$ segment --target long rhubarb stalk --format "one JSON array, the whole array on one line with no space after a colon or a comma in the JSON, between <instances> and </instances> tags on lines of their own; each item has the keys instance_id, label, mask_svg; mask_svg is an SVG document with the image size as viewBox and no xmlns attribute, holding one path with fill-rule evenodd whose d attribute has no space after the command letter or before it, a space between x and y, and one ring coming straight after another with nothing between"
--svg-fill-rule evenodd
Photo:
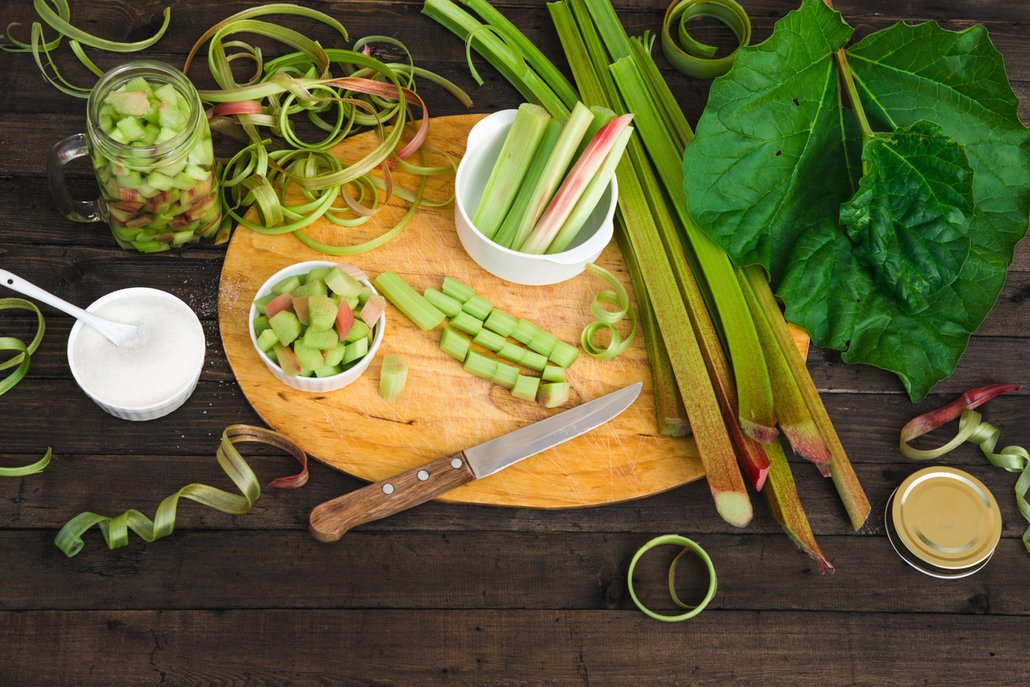
<instances>
[{"instance_id":1,"label":"long rhubarb stalk","mask_svg":"<svg viewBox=\"0 0 1030 687\"><path fill-rule=\"evenodd\" d=\"M854 529L859 530L867 519L871 509L870 505L820 397L803 359L797 349L784 318L770 318L773 332L816 424L831 453L830 472L836 489L844 505ZM769 312L779 308L764 273L759 266L745 267L745 274L764 311Z\"/></svg>"},{"instance_id":2,"label":"long rhubarb stalk","mask_svg":"<svg viewBox=\"0 0 1030 687\"><path fill-rule=\"evenodd\" d=\"M801 503L790 467L782 448L777 441L763 446L771 465L767 485L764 491L767 503L773 516L792 540L819 564L821 573L834 573L834 568L826 558L817 543L806 514Z\"/></svg>"},{"instance_id":3,"label":"long rhubarb stalk","mask_svg":"<svg viewBox=\"0 0 1030 687\"><path fill-rule=\"evenodd\" d=\"M666 436L680 437L690 435L690 429L683 401L676 383L673 371L665 351L665 346L636 256L632 254L632 247L626 238L620 214L616 220L618 227L615 238L623 255L636 299L641 328L650 368L652 381L652 394L654 398L656 418L659 433Z\"/></svg>"},{"instance_id":4,"label":"long rhubarb stalk","mask_svg":"<svg viewBox=\"0 0 1030 687\"><path fill-rule=\"evenodd\" d=\"M617 117L603 126L587 145L583 152L573 165L520 250L526 253L540 254L546 252L582 198L591 198L585 193L593 180L598 179L607 159L612 158L611 172L615 168L632 130L629 126L632 116L628 114ZM566 246L580 229L586 216L580 211L580 223L567 233ZM598 187L594 184L593 202L589 208L591 212L599 197Z\"/></svg>"},{"instance_id":5,"label":"long rhubarb stalk","mask_svg":"<svg viewBox=\"0 0 1030 687\"><path fill-rule=\"evenodd\" d=\"M576 90L550 60L511 23L502 13L497 10L486 0L461 0L462 3L478 15L511 46L515 46L528 64L552 90L567 108L571 109L580 99Z\"/></svg>"},{"instance_id":6,"label":"long rhubarb stalk","mask_svg":"<svg viewBox=\"0 0 1030 687\"><path fill-rule=\"evenodd\" d=\"M770 320L783 318L780 311L766 312L743 271L738 270L736 274L749 307L761 341L774 391L776 416L779 425L794 451L814 463L825 477L830 475L830 452L814 421L797 383L777 342Z\"/></svg>"},{"instance_id":7,"label":"long rhubarb stalk","mask_svg":"<svg viewBox=\"0 0 1030 687\"><path fill-rule=\"evenodd\" d=\"M627 108L638 116L640 136L671 202L672 206L702 269L705 281L712 294L714 308L722 327L736 383L741 423L746 433L762 443L772 441L776 435L772 388L755 326L727 255L695 225L688 212L683 192L682 151L669 133L653 100L642 86L646 82L643 74L632 59L627 56L610 65L616 84L625 99Z\"/></svg>"},{"instance_id":8,"label":"long rhubarb stalk","mask_svg":"<svg viewBox=\"0 0 1030 687\"><path fill-rule=\"evenodd\" d=\"M726 440L733 444L727 424L736 425L734 406L728 424L723 414L732 407L721 386L733 382L711 322L681 249L676 249L675 227L663 201L647 194L658 189L653 177L642 177L638 164L647 164L640 142L634 138L628 144L629 156L618 167L619 203L626 240L632 249L626 256L635 256L644 275L649 298L668 348L667 353L676 377L717 508L724 519L737 525L745 515L750 519L751 508L732 449L727 450ZM588 102L624 112L623 103L607 69L608 60L596 28L580 7L559 2L549 6L582 96ZM761 487L769 463L759 451L759 457L741 452L739 456L753 485ZM686 368L674 356L673 345L686 335L697 351L703 366ZM695 388L691 388L687 372L700 380ZM675 323L666 314L675 309L677 319ZM705 393L704 402L695 397L702 389ZM710 424L721 424L721 432L711 429ZM663 269L654 268L654 260L660 260ZM682 326L684 315L690 329Z\"/></svg>"},{"instance_id":9,"label":"long rhubarb stalk","mask_svg":"<svg viewBox=\"0 0 1030 687\"><path fill-rule=\"evenodd\" d=\"M470 49L475 49L517 89L528 101L543 106L554 116L566 117L571 109L557 92L512 49L524 51L525 45L532 45L523 35L518 42L510 44L511 38L502 39L495 33L498 29L490 27L469 14L449 0L426 0L422 12L439 23L463 40Z\"/></svg>"},{"instance_id":10,"label":"long rhubarb stalk","mask_svg":"<svg viewBox=\"0 0 1030 687\"><path fill-rule=\"evenodd\" d=\"M733 377L712 320L706 307L701 289L685 256L675 220L662 193L658 179L639 139L632 138L627 149L634 173L619 171L620 199L625 192L622 187L628 177L643 196L640 201L650 214L658 230L665 254L671 265L681 299L686 306L697 341L708 369L709 379L741 468L754 488L759 491L764 484L769 467L768 458L754 443L740 440L746 435L739 431L738 412ZM581 1L552 3L549 8L573 69L574 77L588 102L600 102L613 109L625 110L624 103L607 68L608 59L596 27ZM623 253L632 260L633 253ZM688 406L688 418L693 419Z\"/></svg>"}]
</instances>

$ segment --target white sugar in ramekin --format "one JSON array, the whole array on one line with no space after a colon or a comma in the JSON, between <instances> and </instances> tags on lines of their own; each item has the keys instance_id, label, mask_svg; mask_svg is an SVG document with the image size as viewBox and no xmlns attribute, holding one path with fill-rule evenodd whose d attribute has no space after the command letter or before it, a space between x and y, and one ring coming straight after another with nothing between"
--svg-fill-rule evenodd
<instances>
[{"instance_id":1,"label":"white sugar in ramekin","mask_svg":"<svg viewBox=\"0 0 1030 687\"><path fill-rule=\"evenodd\" d=\"M199 319L188 305L170 293L156 289L137 287L112 292L94 302L86 310L106 318L140 327L140 339L132 345L117 347L80 320L72 327L68 342L68 359L73 376L80 387L97 405L110 414L123 419L138 421L160 418L179 408L193 393L202 371L206 349L204 333Z\"/></svg>"}]
</instances>

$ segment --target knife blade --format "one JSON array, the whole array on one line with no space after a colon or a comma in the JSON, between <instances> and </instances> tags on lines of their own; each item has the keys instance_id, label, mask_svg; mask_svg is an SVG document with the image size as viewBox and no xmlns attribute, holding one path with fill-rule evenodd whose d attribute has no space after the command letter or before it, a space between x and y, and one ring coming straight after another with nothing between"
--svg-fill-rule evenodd
<instances>
[{"instance_id":1,"label":"knife blade","mask_svg":"<svg viewBox=\"0 0 1030 687\"><path fill-rule=\"evenodd\" d=\"M380 519L418 505L466 483L492 475L529 457L579 436L611 420L632 405L641 391L642 383L638 382L626 387L509 433L322 503L311 511L308 530L317 541L335 542L353 527Z\"/></svg>"}]
</instances>

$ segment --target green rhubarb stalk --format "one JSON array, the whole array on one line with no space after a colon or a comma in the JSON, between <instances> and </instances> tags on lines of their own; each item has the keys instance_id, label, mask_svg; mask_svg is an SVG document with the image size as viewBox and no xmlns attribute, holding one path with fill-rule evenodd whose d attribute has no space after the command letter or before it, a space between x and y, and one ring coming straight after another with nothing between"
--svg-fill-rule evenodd
<instances>
[{"instance_id":1,"label":"green rhubarb stalk","mask_svg":"<svg viewBox=\"0 0 1030 687\"><path fill-rule=\"evenodd\" d=\"M553 254L565 251L578 235L587 220L608 188L619 162L632 134L632 129L626 129L621 133L601 166L593 176L583 194L555 236L546 252Z\"/></svg>"},{"instance_id":2,"label":"green rhubarb stalk","mask_svg":"<svg viewBox=\"0 0 1030 687\"><path fill-rule=\"evenodd\" d=\"M486 0L460 0L463 4L481 17L483 21L502 37L507 44L516 48L521 56L559 98L567 108L571 109L579 99L578 93L561 72L516 26Z\"/></svg>"},{"instance_id":3,"label":"green rhubarb stalk","mask_svg":"<svg viewBox=\"0 0 1030 687\"><path fill-rule=\"evenodd\" d=\"M789 464L782 448L777 441L763 446L771 465L764 494L771 513L795 544L818 563L821 573L834 573L834 568L826 558L817 543L799 496Z\"/></svg>"},{"instance_id":4,"label":"green rhubarb stalk","mask_svg":"<svg viewBox=\"0 0 1030 687\"><path fill-rule=\"evenodd\" d=\"M525 213L519 220L509 247L519 252L544 212L570 167L577 149L593 119L593 115L583 103L577 102L544 166L541 175L531 193L529 203Z\"/></svg>"},{"instance_id":5,"label":"green rhubarb stalk","mask_svg":"<svg viewBox=\"0 0 1030 687\"><path fill-rule=\"evenodd\" d=\"M614 112L607 108L601 106L593 105L588 107L594 116L575 155L575 159L578 159L583 153L589 143L597 134L601 129L617 116Z\"/></svg>"},{"instance_id":6,"label":"green rhubarb stalk","mask_svg":"<svg viewBox=\"0 0 1030 687\"><path fill-rule=\"evenodd\" d=\"M665 351L665 345L635 256L625 234L620 215L617 222L616 240L624 257L636 299L639 318L650 367L657 424L661 435L679 437L690 435L690 429L685 408L672 369Z\"/></svg>"},{"instance_id":7,"label":"green rhubarb stalk","mask_svg":"<svg viewBox=\"0 0 1030 687\"><path fill-rule=\"evenodd\" d=\"M633 115L628 114L617 117L601 128L597 134L587 145L583 153L575 162L521 248L522 253L544 254L571 215L582 198L588 204L587 213L579 212L582 219L565 240L566 245L580 228L586 217L596 204L605 187L592 187L593 198L587 197L586 192L605 164L606 159L615 149L617 145L624 149L632 129L628 127ZM621 157L620 149L611 166L611 173Z\"/></svg>"},{"instance_id":8,"label":"green rhubarb stalk","mask_svg":"<svg viewBox=\"0 0 1030 687\"><path fill-rule=\"evenodd\" d=\"M518 109L487 182L480 200L472 219L473 225L487 238L493 237L510 208L530 166L551 117L542 106L524 102Z\"/></svg>"},{"instance_id":9,"label":"green rhubarb stalk","mask_svg":"<svg viewBox=\"0 0 1030 687\"><path fill-rule=\"evenodd\" d=\"M799 455L809 460L818 467L823 476L830 476L830 451L816 425L773 332L770 320L783 318L778 308L773 312L766 312L743 271L738 270L737 275L759 334L769 370L776 402L776 414L779 425L794 451Z\"/></svg>"},{"instance_id":10,"label":"green rhubarb stalk","mask_svg":"<svg viewBox=\"0 0 1030 687\"><path fill-rule=\"evenodd\" d=\"M683 401L717 511L724 520L737 526L744 526L750 521L753 511L713 385L691 318L677 284L676 260L682 257L682 251L666 251L652 212L653 208L634 170L631 159L624 158L617 169L621 223L630 253L638 259L640 273L646 276L646 290L666 346L666 353ZM578 28L563 26L558 29L578 84L593 84L590 94L583 95L618 112L622 107L608 74L603 49L592 24L582 24ZM583 37L579 45L564 40L564 35L572 31ZM581 46L590 60L584 60L573 51ZM637 141L631 140L630 151Z\"/></svg>"},{"instance_id":11,"label":"green rhubarb stalk","mask_svg":"<svg viewBox=\"0 0 1030 687\"><path fill-rule=\"evenodd\" d=\"M750 443L739 439L745 435L739 429L738 416L731 372L699 287L686 260L675 222L662 194L658 180L638 138L632 138L627 147L632 168L620 167L617 174L620 185L620 209L624 199L631 197L657 228L662 246L661 250L670 264L679 293L671 296L687 306L688 316L708 373L705 381L712 389L728 436L737 450L737 458L755 489L761 489L770 465L765 454ZM551 4L552 14L578 83L586 88L584 96L616 111L625 110L621 97L607 68L608 60L596 28L582 1ZM713 466L705 462L706 472L717 470L723 472L731 469L717 460ZM687 415L692 426L697 411L687 404ZM623 256L643 262L631 247ZM633 230L624 211L620 227ZM641 268L648 275L647 284L650 290L655 277ZM653 306L657 317L662 318L657 303ZM676 370L675 364L666 350L671 366ZM622 189L626 182L631 185L629 190ZM700 449L702 441L694 432ZM669 333L673 338L681 334ZM684 404L688 397L684 391ZM720 474L718 481L726 479ZM561 9L567 6L572 12Z\"/></svg>"},{"instance_id":12,"label":"green rhubarb stalk","mask_svg":"<svg viewBox=\"0 0 1030 687\"><path fill-rule=\"evenodd\" d=\"M527 100L545 107L553 116L567 116L570 108L555 91L521 56L524 47L531 44L524 35L498 37L501 31L481 22L449 0L426 0L422 12L439 23L463 40L468 47L477 51ZM482 85L481 81L473 67L473 74Z\"/></svg>"},{"instance_id":13,"label":"green rhubarb stalk","mask_svg":"<svg viewBox=\"0 0 1030 687\"><path fill-rule=\"evenodd\" d=\"M738 414L733 377L702 293L702 285L697 283L686 257L675 221L662 193L659 182L639 138L632 138L628 146L628 155L634 170L632 182L643 196L640 201L649 211L656 226L679 287L680 298L686 305L697 341L708 370L710 381L731 440L737 452L737 458L749 481L758 490L762 489L769 467L768 460L763 452L739 430ZM624 109L621 97L607 68L607 58L596 28L581 1L555 4L550 5L558 32L566 48L576 81L588 89L590 99L596 98L602 103L616 110ZM623 250L628 261L637 260L632 250ZM621 185L626 175L619 173L620 199L623 195Z\"/></svg>"},{"instance_id":14,"label":"green rhubarb stalk","mask_svg":"<svg viewBox=\"0 0 1030 687\"><path fill-rule=\"evenodd\" d=\"M536 155L529 168L512 206L499 229L493 238L494 242L505 247L509 247L514 239L521 220L527 214L529 206L533 200L533 193L547 166L551 153L554 149L561 134L563 126L562 122L556 119L551 119L538 146Z\"/></svg>"},{"instance_id":15,"label":"green rhubarb stalk","mask_svg":"<svg viewBox=\"0 0 1030 687\"><path fill-rule=\"evenodd\" d=\"M702 352L694 335L690 317L679 294L674 275L643 193L627 159L620 164L620 205L628 232L627 237L640 261L641 271L647 275L648 292L667 347L667 353L677 381L717 511L730 524L743 528L752 519L753 511Z\"/></svg>"},{"instance_id":16,"label":"green rhubarb stalk","mask_svg":"<svg viewBox=\"0 0 1030 687\"><path fill-rule=\"evenodd\" d=\"M820 397L813 381L788 329L784 318L771 318L773 332L816 424L830 450L830 474L855 531L860 529L870 514L870 505ZM759 266L752 266L744 269L747 278L764 311L769 312L778 307L763 271Z\"/></svg>"},{"instance_id":17,"label":"green rhubarb stalk","mask_svg":"<svg viewBox=\"0 0 1030 687\"><path fill-rule=\"evenodd\" d=\"M692 137L692 131L679 104L676 100L660 72L642 38L638 37L630 40L630 51L645 77L650 90L655 97L671 132L676 136L676 142L681 148L685 147Z\"/></svg>"},{"instance_id":18,"label":"green rhubarb stalk","mask_svg":"<svg viewBox=\"0 0 1030 687\"><path fill-rule=\"evenodd\" d=\"M632 58L617 59L610 67L616 84L625 100L628 108L637 116L640 135L679 220L685 231L688 241L703 271L705 281L712 294L714 310L722 327L737 387L740 421L746 433L762 443L768 443L776 437L774 404L771 383L756 329L728 256L695 225L688 212L683 191L682 148L677 146L648 91L644 88L645 78Z\"/></svg>"}]
</instances>

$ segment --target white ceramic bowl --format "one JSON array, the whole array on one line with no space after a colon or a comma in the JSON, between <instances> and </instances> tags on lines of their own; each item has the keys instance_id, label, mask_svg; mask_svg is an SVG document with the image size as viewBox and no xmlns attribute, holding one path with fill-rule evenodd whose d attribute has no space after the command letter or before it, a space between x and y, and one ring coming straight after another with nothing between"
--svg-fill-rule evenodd
<instances>
[{"instance_id":1,"label":"white ceramic bowl","mask_svg":"<svg viewBox=\"0 0 1030 687\"><path fill-rule=\"evenodd\" d=\"M374 327L373 338L367 354L355 365L339 374L327 377L304 377L287 375L279 366L277 362L259 349L257 343L257 335L254 328L254 321L258 314L256 307L252 302L248 318L248 328L254 349L273 375L284 384L301 391L316 393L323 393L340 389L358 379L369 366L380 347L384 334L386 323L385 311ZM314 268L338 266L334 261L315 261L297 263L284 268L270 277L257 292L255 299L268 295L275 284L290 276L305 274ZM378 293L368 280L360 280L374 292Z\"/></svg>"},{"instance_id":2,"label":"white ceramic bowl","mask_svg":"<svg viewBox=\"0 0 1030 687\"><path fill-rule=\"evenodd\" d=\"M455 182L455 225L462 245L475 262L494 275L511 282L527 285L541 285L557 283L573 278L584 271L587 264L593 262L613 237L614 226L613 218L617 202L617 182L613 176L610 186L568 249L562 253L539 255L523 253L500 246L487 238L474 227L471 220L481 198L487 180L500 152L505 137L514 119L516 109L496 112L479 121L469 133L466 151L458 167Z\"/></svg>"},{"instance_id":3,"label":"white ceramic bowl","mask_svg":"<svg viewBox=\"0 0 1030 687\"><path fill-rule=\"evenodd\" d=\"M175 345L188 347L189 368L181 371L181 377L161 399L147 404L128 404L112 398L104 397L104 393L90 381L90 375L105 364L117 364L112 356L108 361L93 359L79 349L81 340L85 337L101 337L82 321L78 321L73 325L68 339L67 354L71 372L82 390L99 406L111 415L127 420L142 421L163 417L182 406L194 391L203 368L206 346L202 325L193 310L184 302L168 292L150 288L134 287L112 292L102 297L85 309L90 312L95 312L107 305L130 298L154 299L180 311L188 321L188 331L180 332L175 338Z\"/></svg>"}]
</instances>

